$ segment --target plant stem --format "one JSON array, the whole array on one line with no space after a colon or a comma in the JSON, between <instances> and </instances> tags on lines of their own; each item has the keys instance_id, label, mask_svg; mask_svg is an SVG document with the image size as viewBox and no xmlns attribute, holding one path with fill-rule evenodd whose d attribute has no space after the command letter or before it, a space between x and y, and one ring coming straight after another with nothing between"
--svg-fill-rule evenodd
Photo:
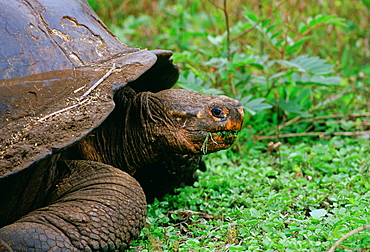
<instances>
[{"instance_id":1,"label":"plant stem","mask_svg":"<svg viewBox=\"0 0 370 252\"><path fill-rule=\"evenodd\" d=\"M349 232L344 235L336 242L334 244L327 252L334 252L335 250L339 245L342 241L351 236L357 233L366 229L368 229L370 228L370 224L367 224L362 227L355 229Z\"/></svg>"},{"instance_id":2,"label":"plant stem","mask_svg":"<svg viewBox=\"0 0 370 252\"><path fill-rule=\"evenodd\" d=\"M310 132L296 133L284 134L269 136L260 136L256 135L252 136L254 140L255 139L261 140L276 139L284 138L299 137L315 137L320 136L318 137L329 136L353 136L370 135L370 131L357 131L353 132L336 132L332 133L324 132Z\"/></svg>"},{"instance_id":3,"label":"plant stem","mask_svg":"<svg viewBox=\"0 0 370 252\"><path fill-rule=\"evenodd\" d=\"M224 0L223 5L224 3L223 10L225 18L226 29L227 35L227 42L228 60L231 61L231 56L230 39L230 30L229 17L227 9L227 0Z\"/></svg>"},{"instance_id":4,"label":"plant stem","mask_svg":"<svg viewBox=\"0 0 370 252\"><path fill-rule=\"evenodd\" d=\"M227 0L224 0L223 3L223 10L225 18L226 29L227 35L227 55L228 61L230 64L232 60L231 55L231 45L230 32L229 15L227 9ZM236 97L236 90L234 85L232 76L230 72L228 72L228 80L231 90L233 97Z\"/></svg>"}]
</instances>

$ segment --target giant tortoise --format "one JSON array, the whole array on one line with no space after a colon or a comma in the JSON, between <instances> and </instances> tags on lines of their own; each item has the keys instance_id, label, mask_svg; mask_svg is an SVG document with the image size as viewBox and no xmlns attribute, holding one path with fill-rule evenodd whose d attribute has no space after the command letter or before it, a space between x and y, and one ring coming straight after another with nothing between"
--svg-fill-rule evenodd
<instances>
[{"instance_id":1,"label":"giant tortoise","mask_svg":"<svg viewBox=\"0 0 370 252\"><path fill-rule=\"evenodd\" d=\"M124 251L138 235L145 222L146 202L161 196L184 183L192 183L195 170L202 167L201 155L230 147L241 127L244 112L239 102L225 96L208 96L185 90L170 89L178 79L178 68L172 63L170 51L160 50L151 51L128 47L119 41L107 28L84 0L0 0L0 118L0 251Z\"/></svg>"}]
</instances>

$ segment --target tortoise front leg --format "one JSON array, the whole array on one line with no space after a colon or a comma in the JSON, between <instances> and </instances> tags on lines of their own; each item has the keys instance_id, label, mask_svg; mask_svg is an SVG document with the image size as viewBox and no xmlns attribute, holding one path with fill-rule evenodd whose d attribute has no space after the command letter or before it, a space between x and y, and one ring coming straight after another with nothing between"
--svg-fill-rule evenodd
<instances>
[{"instance_id":1,"label":"tortoise front leg","mask_svg":"<svg viewBox=\"0 0 370 252\"><path fill-rule=\"evenodd\" d=\"M88 161L66 161L67 166L71 169L70 175L59 184L54 192L53 203L48 206L35 210L14 223L0 229L0 250L8 249L4 242L15 251L47 251L51 250L68 251L120 251L126 249L129 245L139 234L145 222L146 208L145 196L138 182L125 172L111 166L96 162Z\"/></svg>"}]
</instances>

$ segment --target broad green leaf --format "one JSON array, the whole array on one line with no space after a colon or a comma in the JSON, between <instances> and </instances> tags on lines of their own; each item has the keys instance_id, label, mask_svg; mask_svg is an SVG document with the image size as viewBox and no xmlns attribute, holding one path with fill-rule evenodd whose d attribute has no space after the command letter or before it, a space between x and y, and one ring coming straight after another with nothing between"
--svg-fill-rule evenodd
<instances>
[{"instance_id":1,"label":"broad green leaf","mask_svg":"<svg viewBox=\"0 0 370 252\"><path fill-rule=\"evenodd\" d=\"M196 76L193 72L189 72L189 73L186 79L183 75L180 75L179 81L176 84L182 88L209 95L213 94L214 95L219 95L224 93L218 89L212 88L208 85L204 84L204 82L200 77Z\"/></svg>"},{"instance_id":2,"label":"broad green leaf","mask_svg":"<svg viewBox=\"0 0 370 252\"><path fill-rule=\"evenodd\" d=\"M283 66L287 68L297 68L297 70L301 72L305 72L305 69L303 68L299 65L291 61L283 60L277 60L274 62L276 62Z\"/></svg>"},{"instance_id":3,"label":"broad green leaf","mask_svg":"<svg viewBox=\"0 0 370 252\"><path fill-rule=\"evenodd\" d=\"M270 26L266 29L266 33L272 32L270 31L276 27L278 26L276 25L272 25Z\"/></svg>"},{"instance_id":4,"label":"broad green leaf","mask_svg":"<svg viewBox=\"0 0 370 252\"><path fill-rule=\"evenodd\" d=\"M258 69L263 70L264 69L264 65L256 63L250 63L250 66L256 67Z\"/></svg>"},{"instance_id":5,"label":"broad green leaf","mask_svg":"<svg viewBox=\"0 0 370 252\"><path fill-rule=\"evenodd\" d=\"M265 98L259 98L252 100L251 101L252 95L245 96L247 97L242 98L240 102L241 102L243 106L252 116L256 114L256 111L272 108L271 104L263 103L265 100Z\"/></svg>"},{"instance_id":6,"label":"broad green leaf","mask_svg":"<svg viewBox=\"0 0 370 252\"><path fill-rule=\"evenodd\" d=\"M284 111L284 113L288 115L291 114L296 114L306 118L311 116L313 115L305 111L303 107L296 101L286 101L282 99L278 100L273 100L272 103L279 108Z\"/></svg>"},{"instance_id":7,"label":"broad green leaf","mask_svg":"<svg viewBox=\"0 0 370 252\"><path fill-rule=\"evenodd\" d=\"M303 33L307 31L307 25L303 23L301 23L298 25L298 29L299 33L303 34Z\"/></svg>"},{"instance_id":8,"label":"broad green leaf","mask_svg":"<svg viewBox=\"0 0 370 252\"><path fill-rule=\"evenodd\" d=\"M234 67L243 66L245 66L256 61L256 57L252 54L249 54L237 53L233 55L232 59L232 63Z\"/></svg>"},{"instance_id":9,"label":"broad green leaf","mask_svg":"<svg viewBox=\"0 0 370 252\"><path fill-rule=\"evenodd\" d=\"M288 73L284 72L279 72L269 77L269 80L273 80L282 76L284 76Z\"/></svg>"},{"instance_id":10,"label":"broad green leaf","mask_svg":"<svg viewBox=\"0 0 370 252\"><path fill-rule=\"evenodd\" d=\"M299 73L297 72L292 74L292 81L295 83L300 84L311 85L326 86L339 85L342 81L343 80L339 77L334 77L316 76L312 76L306 73Z\"/></svg>"},{"instance_id":11,"label":"broad green leaf","mask_svg":"<svg viewBox=\"0 0 370 252\"><path fill-rule=\"evenodd\" d=\"M359 218L348 216L350 217L346 217L346 220L355 221L353 222L359 223L363 225L367 224L367 221L361 218Z\"/></svg>"},{"instance_id":12,"label":"broad green leaf","mask_svg":"<svg viewBox=\"0 0 370 252\"><path fill-rule=\"evenodd\" d=\"M343 80L339 77L331 77L317 76L313 76L310 80L310 82L318 84L329 85L339 85L342 81Z\"/></svg>"},{"instance_id":13,"label":"broad green leaf","mask_svg":"<svg viewBox=\"0 0 370 252\"><path fill-rule=\"evenodd\" d=\"M262 84L264 86L268 85L267 84L267 78L264 76L255 76L251 79L251 83L255 83Z\"/></svg>"},{"instance_id":14,"label":"broad green leaf","mask_svg":"<svg viewBox=\"0 0 370 252\"><path fill-rule=\"evenodd\" d=\"M333 65L331 64L326 64L327 60L325 59L321 59L318 57L310 57L307 55L301 55L289 61L285 60L276 60L277 63L288 68L296 68L298 71L310 73L316 75L328 74L334 72L333 68L332 70Z\"/></svg>"},{"instance_id":15,"label":"broad green leaf","mask_svg":"<svg viewBox=\"0 0 370 252\"><path fill-rule=\"evenodd\" d=\"M218 46L224 41L225 37L224 35L216 36L215 37L210 35L208 35L207 38L212 44Z\"/></svg>"},{"instance_id":16,"label":"broad green leaf","mask_svg":"<svg viewBox=\"0 0 370 252\"><path fill-rule=\"evenodd\" d=\"M310 212L311 217L315 219L319 219L326 215L327 214L327 210L323 209L317 209Z\"/></svg>"},{"instance_id":17,"label":"broad green leaf","mask_svg":"<svg viewBox=\"0 0 370 252\"><path fill-rule=\"evenodd\" d=\"M182 75L180 75L179 80L177 84L181 87L185 89L191 90L197 92L201 92L203 80L195 75L193 72L190 72L186 78Z\"/></svg>"},{"instance_id":18,"label":"broad green leaf","mask_svg":"<svg viewBox=\"0 0 370 252\"><path fill-rule=\"evenodd\" d=\"M308 25L311 27L318 24L333 24L341 26L346 26L345 21L345 19L337 17L338 16L332 15L327 15L329 16L319 14L313 18L309 19L311 20L306 20L308 21Z\"/></svg>"},{"instance_id":19,"label":"broad green leaf","mask_svg":"<svg viewBox=\"0 0 370 252\"><path fill-rule=\"evenodd\" d=\"M219 72L221 79L225 81L228 80L229 74L228 76L228 72L222 69L221 69L217 72Z\"/></svg>"},{"instance_id":20,"label":"broad green leaf","mask_svg":"<svg viewBox=\"0 0 370 252\"><path fill-rule=\"evenodd\" d=\"M226 58L221 57L217 58L212 58L208 61L204 63L205 65L214 66L218 68L222 68L223 67L228 63L228 59Z\"/></svg>"},{"instance_id":21,"label":"broad green leaf","mask_svg":"<svg viewBox=\"0 0 370 252\"><path fill-rule=\"evenodd\" d=\"M327 60L325 59L321 59L318 57L310 57L307 55L301 55L292 60L292 63L294 63L298 65L302 68L306 70L307 72L311 72L313 74L326 74L334 72L334 70L332 70L333 65L331 64L326 64Z\"/></svg>"},{"instance_id":22,"label":"broad green leaf","mask_svg":"<svg viewBox=\"0 0 370 252\"><path fill-rule=\"evenodd\" d=\"M235 69L232 63L231 62L227 62L227 66L226 64L227 68L227 72L232 73L236 72L235 71Z\"/></svg>"},{"instance_id":23,"label":"broad green leaf","mask_svg":"<svg viewBox=\"0 0 370 252\"><path fill-rule=\"evenodd\" d=\"M302 45L305 42L311 38L309 37L304 37L300 39L286 49L287 50L287 54L289 55L296 52Z\"/></svg>"},{"instance_id":24,"label":"broad green leaf","mask_svg":"<svg viewBox=\"0 0 370 252\"><path fill-rule=\"evenodd\" d=\"M255 13L251 10L246 7L244 7L244 11L243 13L244 17L248 19L249 20L256 22L258 21L258 19Z\"/></svg>"},{"instance_id":25,"label":"broad green leaf","mask_svg":"<svg viewBox=\"0 0 370 252\"><path fill-rule=\"evenodd\" d=\"M238 34L243 32L253 26L252 25L252 24L244 22L238 21L240 22L236 22L238 23L230 27L230 32L235 36L239 35Z\"/></svg>"},{"instance_id":26,"label":"broad green leaf","mask_svg":"<svg viewBox=\"0 0 370 252\"><path fill-rule=\"evenodd\" d=\"M278 32L277 32L269 36L268 36L271 40L276 37L282 34L282 32L280 31Z\"/></svg>"},{"instance_id":27,"label":"broad green leaf","mask_svg":"<svg viewBox=\"0 0 370 252\"><path fill-rule=\"evenodd\" d=\"M266 19L263 23L262 21L261 25L262 27L266 27L271 21L271 18Z\"/></svg>"}]
</instances>

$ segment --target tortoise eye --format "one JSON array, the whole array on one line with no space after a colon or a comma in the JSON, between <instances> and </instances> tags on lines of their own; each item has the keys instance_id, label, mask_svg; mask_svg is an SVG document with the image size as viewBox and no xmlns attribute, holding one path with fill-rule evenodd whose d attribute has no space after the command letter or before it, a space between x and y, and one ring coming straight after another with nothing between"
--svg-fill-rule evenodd
<instances>
[{"instance_id":1,"label":"tortoise eye","mask_svg":"<svg viewBox=\"0 0 370 252\"><path fill-rule=\"evenodd\" d=\"M224 118L225 116L222 109L218 107L216 107L212 109L211 112L214 117L220 118Z\"/></svg>"}]
</instances>

